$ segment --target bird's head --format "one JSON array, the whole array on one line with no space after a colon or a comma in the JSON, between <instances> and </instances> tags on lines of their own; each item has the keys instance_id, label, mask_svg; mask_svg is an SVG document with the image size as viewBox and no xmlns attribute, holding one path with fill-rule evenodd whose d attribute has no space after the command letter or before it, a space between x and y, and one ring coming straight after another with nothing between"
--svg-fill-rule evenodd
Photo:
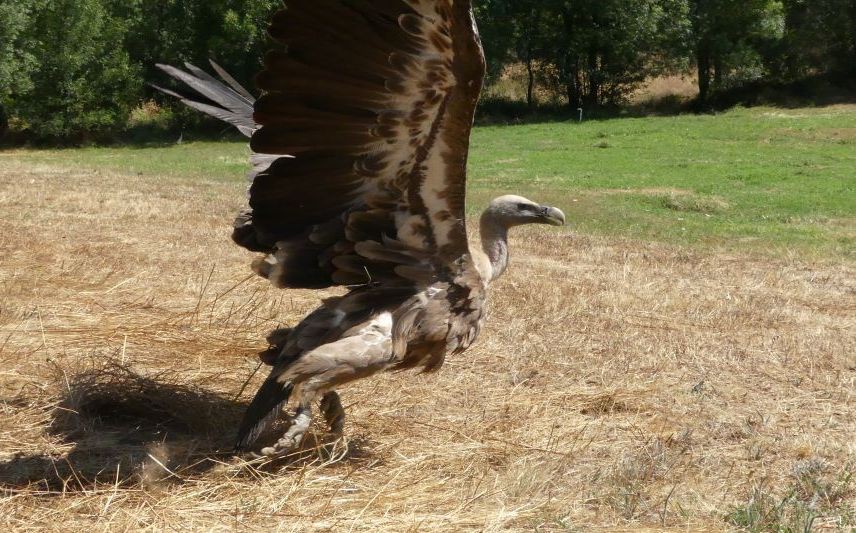
<instances>
[{"instance_id":1,"label":"bird's head","mask_svg":"<svg viewBox=\"0 0 856 533\"><path fill-rule=\"evenodd\" d=\"M490 218L492 222L498 223L507 228L527 224L544 224L556 226L561 226L565 224L565 215L559 208L538 204L521 196L511 195L506 195L494 199L483 215Z\"/></svg>"}]
</instances>

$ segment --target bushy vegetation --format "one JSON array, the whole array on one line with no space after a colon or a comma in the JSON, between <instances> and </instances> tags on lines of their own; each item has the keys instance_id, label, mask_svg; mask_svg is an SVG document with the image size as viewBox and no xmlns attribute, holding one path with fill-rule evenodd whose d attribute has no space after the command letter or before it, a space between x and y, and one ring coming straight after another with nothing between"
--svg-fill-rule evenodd
<instances>
[{"instance_id":1,"label":"bushy vegetation","mask_svg":"<svg viewBox=\"0 0 856 533\"><path fill-rule=\"evenodd\" d=\"M589 112L621 106L642 81L654 76L694 71L699 84L699 107L731 100L718 94L762 81L789 87L788 83L829 74L852 80L856 71L856 4L847 0L480 0L475 3L490 66L490 81L497 87L513 65L523 72L525 89L516 101L488 100L490 107L529 111L539 105L585 108ZM249 84L265 50L271 46L264 32L267 18L281 5L280 0L0 0L0 133L11 126L33 138L73 141L102 138L127 127L132 108L156 109L145 102L156 97L145 82L163 79L153 66L158 62L178 64L187 61L201 64L214 57L241 81ZM167 109L170 127L186 126L197 118ZM162 127L165 118L153 117Z\"/></svg>"},{"instance_id":2,"label":"bushy vegetation","mask_svg":"<svg viewBox=\"0 0 856 533\"><path fill-rule=\"evenodd\" d=\"M78 139L122 126L131 106L140 96L139 67L132 62L126 50L115 43L121 43L126 30L124 21L111 16L101 0L32 0L23 4L28 8L17 19L28 23L17 34L19 42L27 43L18 57L26 59L27 79L21 79L12 65L12 81L0 86L18 84L26 89L17 91L10 101L11 112L41 136L52 138Z\"/></svg>"},{"instance_id":3,"label":"bushy vegetation","mask_svg":"<svg viewBox=\"0 0 856 533\"><path fill-rule=\"evenodd\" d=\"M526 64L528 76L528 104L534 106L537 86L545 86L564 97L566 103L573 108L621 104L632 90L647 77L693 70L698 78L700 107L708 105L715 93L753 81L789 82L823 73L834 73L852 77L856 71L856 5L845 0L610 0L484 0L477 5L493 76L498 77L509 62Z\"/></svg>"},{"instance_id":4,"label":"bushy vegetation","mask_svg":"<svg viewBox=\"0 0 856 533\"><path fill-rule=\"evenodd\" d=\"M135 125L162 125L165 116L143 116L157 106L147 102L154 95L146 83L159 79L154 63L162 62L180 64L186 61L203 63L210 57L228 66L233 75L247 84L260 65L263 52L267 46L264 30L269 14L281 4L278 0L0 0L0 120L4 115L17 129L26 131L34 138L73 142L100 138L128 127L130 115ZM185 113L167 111L167 116L179 125L195 120Z\"/></svg>"}]
</instances>

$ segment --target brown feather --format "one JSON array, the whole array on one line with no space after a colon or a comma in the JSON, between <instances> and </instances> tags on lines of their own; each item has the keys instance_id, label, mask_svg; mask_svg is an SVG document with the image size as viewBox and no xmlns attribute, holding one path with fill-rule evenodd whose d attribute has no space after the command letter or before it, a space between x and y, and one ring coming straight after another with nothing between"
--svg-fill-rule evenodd
<instances>
[{"instance_id":1,"label":"brown feather","mask_svg":"<svg viewBox=\"0 0 856 533\"><path fill-rule=\"evenodd\" d=\"M278 160L258 176L251 188L252 224L278 243L277 263L268 274L281 286L320 282L356 285L396 279L415 288L426 287L454 268L456 258L467 253L464 214L465 170L469 131L484 68L477 37L473 34L468 2L458 2L452 7L443 2L384 0L286 0L286 8L275 16L270 33L288 46L287 51L270 54L258 84L268 92L256 103L256 118L263 127L253 136L253 149L266 153L291 154L296 158ZM410 312L397 313L397 323L410 325L398 331L399 349L416 354L401 366L420 365L433 369L442 363L446 346L458 348L471 337L470 328L457 328L466 339L447 339L451 326L425 323L427 310L416 302ZM450 314L457 304L436 295L429 307L437 317ZM371 309L372 301L356 296L347 299L349 312ZM447 189L434 199L421 194L429 179ZM298 280L297 266L308 270L310 279ZM389 153L380 148L380 138L392 142ZM407 231L422 236L414 241ZM319 331L315 325L304 332Z\"/></svg>"}]
</instances>

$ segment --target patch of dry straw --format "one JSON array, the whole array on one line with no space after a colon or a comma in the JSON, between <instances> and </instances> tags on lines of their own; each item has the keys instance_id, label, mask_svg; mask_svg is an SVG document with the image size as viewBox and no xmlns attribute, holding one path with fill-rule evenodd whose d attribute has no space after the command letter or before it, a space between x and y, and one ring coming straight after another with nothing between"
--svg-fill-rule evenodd
<instances>
[{"instance_id":1,"label":"patch of dry straw","mask_svg":"<svg viewBox=\"0 0 856 533\"><path fill-rule=\"evenodd\" d=\"M342 392L348 416L345 445L323 446L285 464L251 468L227 454L241 410L264 376L253 374L268 329L295 322L316 304L318 295L309 291L277 291L248 275L249 256L228 242L229 220L242 204L242 186L20 166L7 156L0 174L0 418L0 524L15 530L309 529L356 530L722 530L762 500L782 501L791 491L816 509L815 526L841 527L854 505L852 487L841 484L833 502L793 475L800 464L815 460L829 479L843 479L854 458L856 367L856 278L852 265L707 253L537 229L515 233L511 271L493 290L489 323L477 345L433 376L394 374L366 380ZM781 520L800 520L796 508Z\"/></svg>"}]
</instances>

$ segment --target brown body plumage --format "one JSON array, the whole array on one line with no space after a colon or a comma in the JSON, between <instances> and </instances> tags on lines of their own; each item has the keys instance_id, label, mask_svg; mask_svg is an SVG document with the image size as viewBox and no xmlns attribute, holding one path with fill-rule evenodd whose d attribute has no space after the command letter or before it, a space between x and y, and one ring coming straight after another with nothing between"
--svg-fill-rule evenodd
<instances>
[{"instance_id":1,"label":"brown body plumage","mask_svg":"<svg viewBox=\"0 0 856 533\"><path fill-rule=\"evenodd\" d=\"M254 152L248 210L238 217L233 237L238 244L266 255L254 263L255 271L280 287L322 288L340 284L351 289L345 296L328 300L293 329L279 330L270 336L272 347L262 356L274 368L249 408L239 432L239 449L251 449L291 397L298 406L291 427L277 443L262 450L265 455L283 454L297 444L311 421L311 404L323 396L322 407L333 430L340 431L343 414L334 388L383 370L415 368L437 371L447 355L463 352L475 340L481 327L487 287L507 266L507 228L524 223L562 224L565 216L558 210L512 196L496 199L482 217L483 252L469 250L464 217L467 158L470 132L484 74L484 60L469 0L285 0L285 8L275 15L269 33L286 48L269 54L257 82L264 95L253 104L251 144ZM245 129L247 121L239 105L248 94L227 77L228 88L190 66L191 74L163 67L219 105L187 103Z\"/></svg>"}]
</instances>

